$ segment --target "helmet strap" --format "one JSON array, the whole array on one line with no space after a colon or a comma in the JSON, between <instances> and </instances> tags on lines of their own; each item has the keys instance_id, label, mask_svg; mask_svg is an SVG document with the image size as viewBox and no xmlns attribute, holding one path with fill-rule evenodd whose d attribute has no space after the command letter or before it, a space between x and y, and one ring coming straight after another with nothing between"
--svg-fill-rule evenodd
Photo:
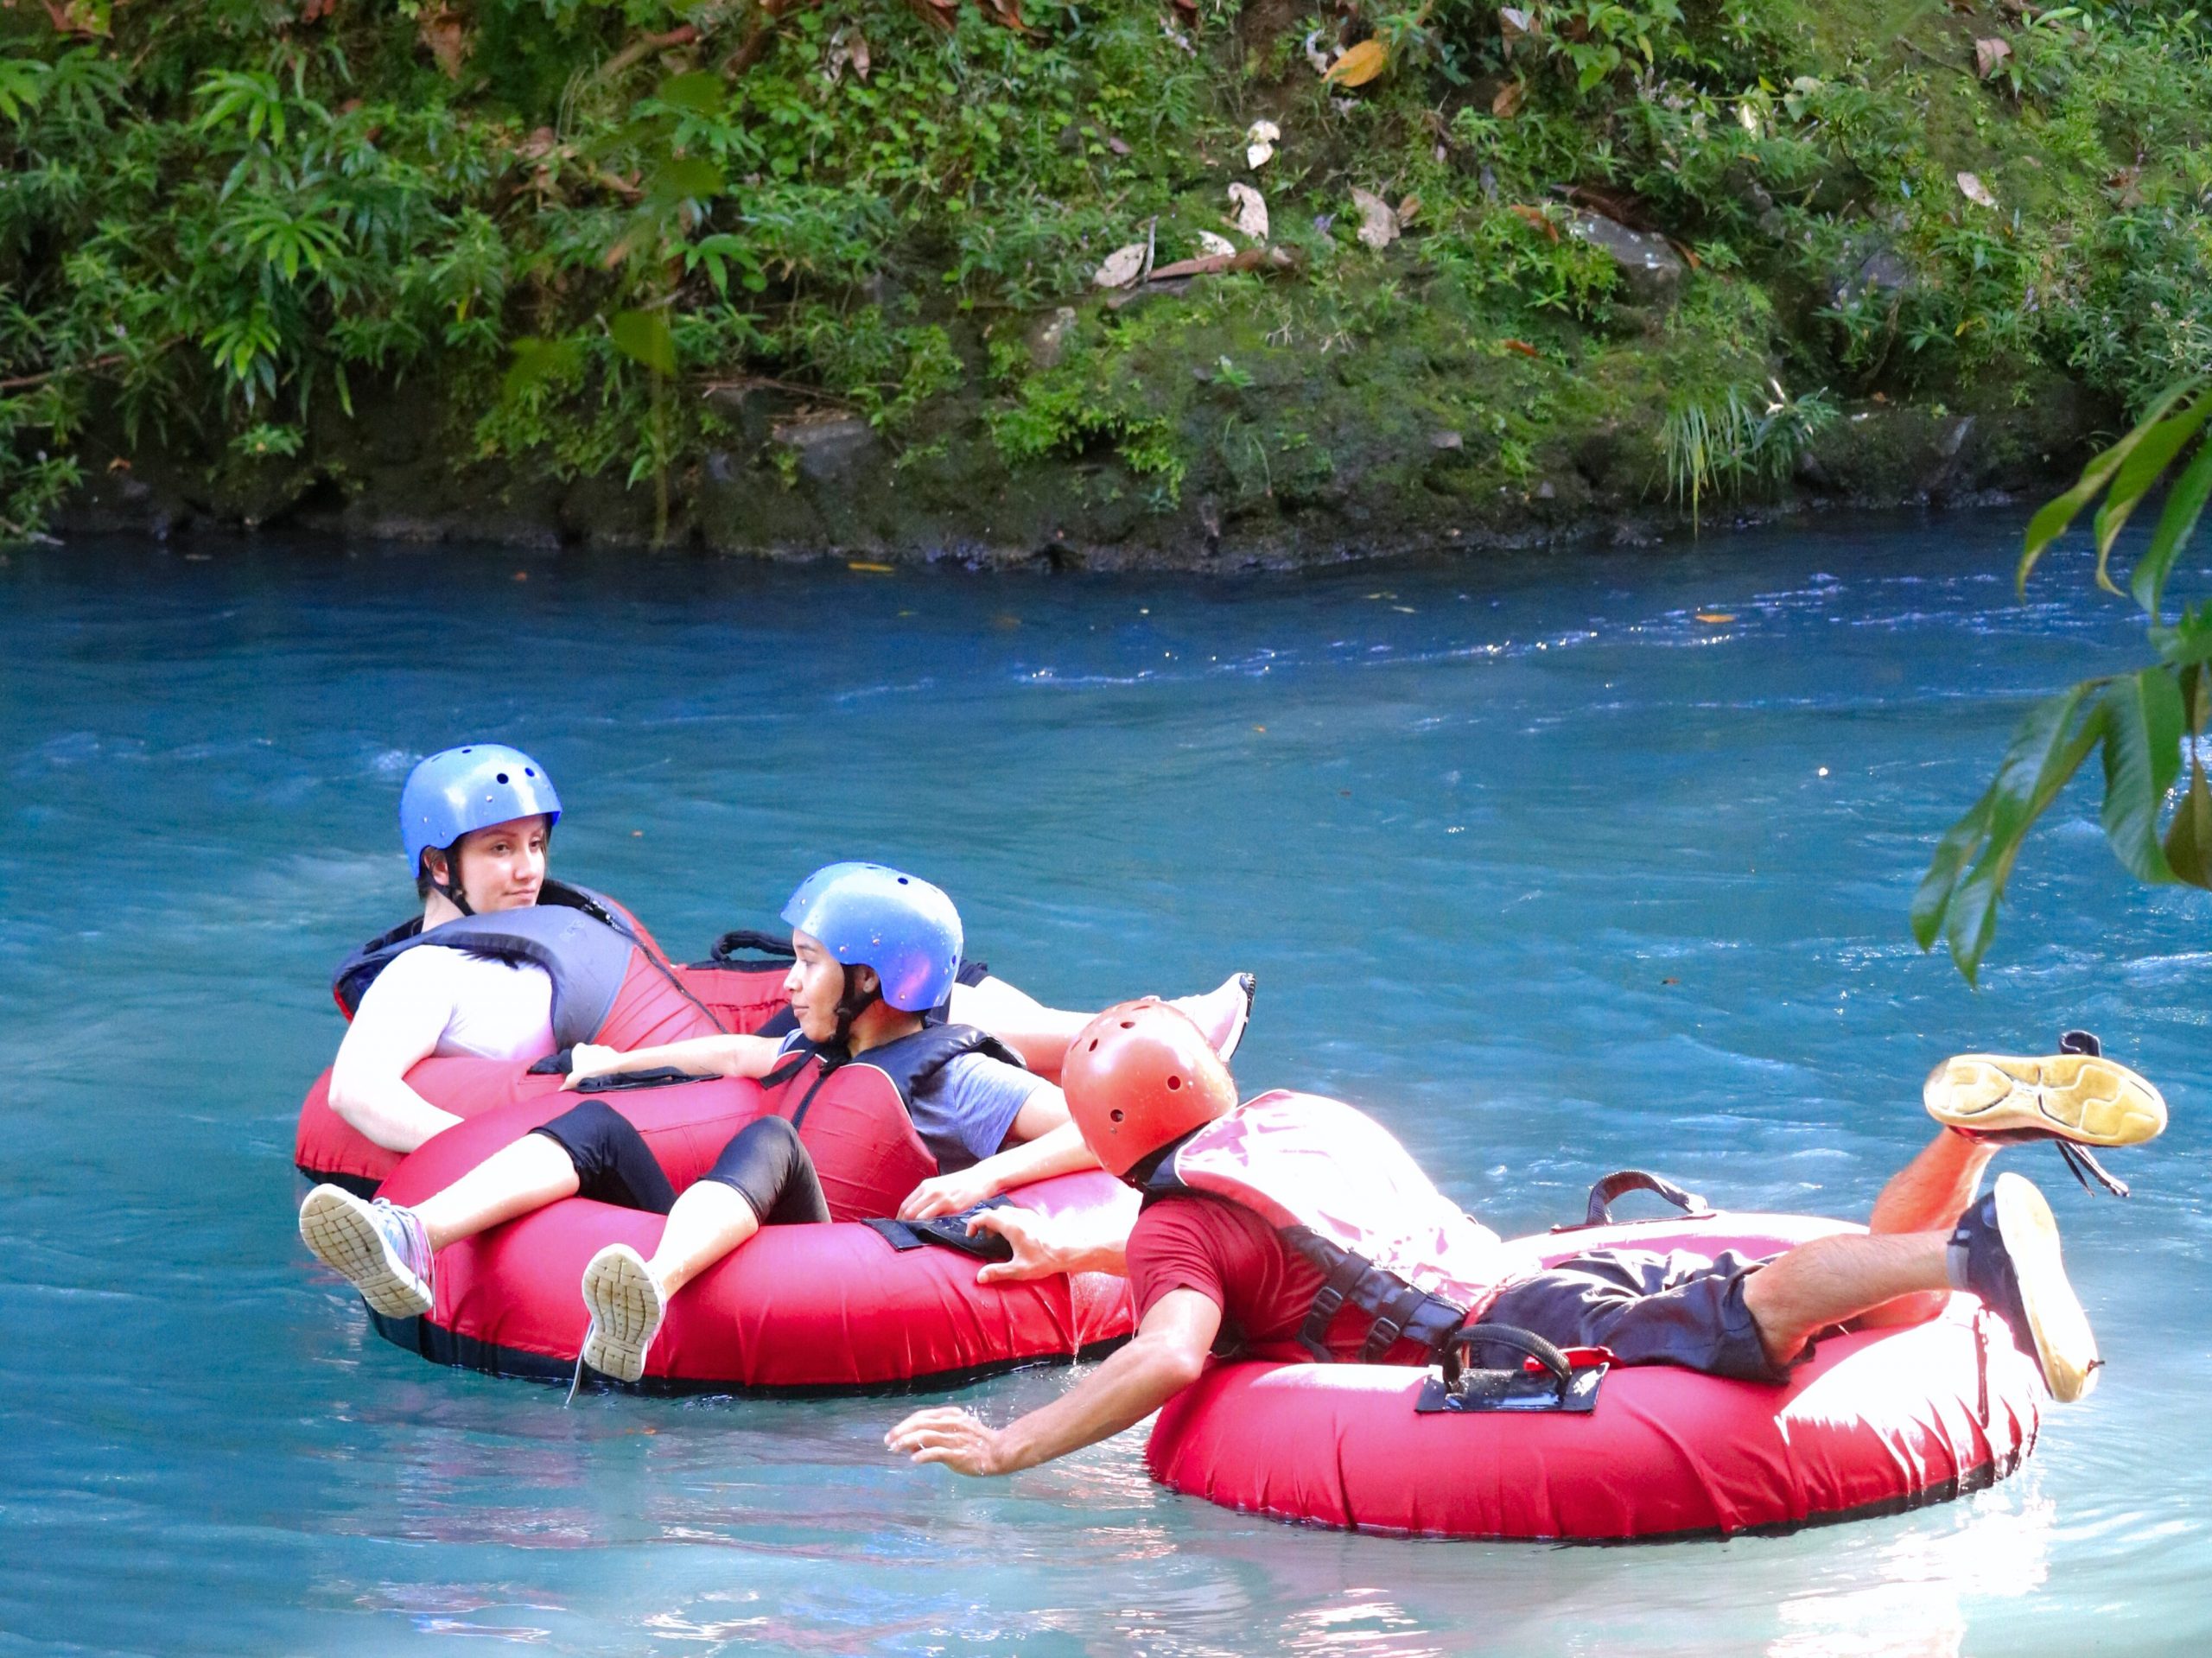
<instances>
[{"instance_id":1,"label":"helmet strap","mask_svg":"<svg viewBox=\"0 0 2212 1658\"><path fill-rule=\"evenodd\" d=\"M843 968L843 988L836 1007L836 1025L830 1045L841 1051L849 1051L851 1026L859 1016L880 999L880 982L864 991L856 991L854 987L855 964L845 964Z\"/></svg>"},{"instance_id":2,"label":"helmet strap","mask_svg":"<svg viewBox=\"0 0 2212 1658\"><path fill-rule=\"evenodd\" d=\"M447 868L447 880L442 883L433 875L429 878L432 889L444 897L465 917L474 916L475 912L467 898L459 876L459 849L461 842L458 839L449 847L442 849Z\"/></svg>"}]
</instances>

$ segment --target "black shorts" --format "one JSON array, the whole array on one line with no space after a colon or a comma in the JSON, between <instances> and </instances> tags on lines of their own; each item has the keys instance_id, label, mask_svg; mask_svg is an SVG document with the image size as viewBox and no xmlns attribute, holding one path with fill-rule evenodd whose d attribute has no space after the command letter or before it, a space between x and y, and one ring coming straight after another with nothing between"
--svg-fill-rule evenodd
<instances>
[{"instance_id":1,"label":"black shorts","mask_svg":"<svg viewBox=\"0 0 2212 1658\"><path fill-rule=\"evenodd\" d=\"M1688 1253L1606 1249L1573 1256L1536 1275L1510 1285L1482 1312L1482 1321L1518 1326L1561 1346L1605 1346L1624 1365L1671 1363L1710 1375L1778 1383L1813 1350L1810 1344L1788 1364L1770 1360L1743 1299L1745 1279L1762 1264L1728 1250L1712 1259ZM1483 1363L1511 1363L1511 1358L1484 1357Z\"/></svg>"}]
</instances>

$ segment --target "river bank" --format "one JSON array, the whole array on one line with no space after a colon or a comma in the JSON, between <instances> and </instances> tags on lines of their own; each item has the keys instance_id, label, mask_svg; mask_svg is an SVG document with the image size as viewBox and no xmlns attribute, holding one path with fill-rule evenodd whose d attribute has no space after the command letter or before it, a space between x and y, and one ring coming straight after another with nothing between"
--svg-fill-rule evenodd
<instances>
[{"instance_id":1,"label":"river bank","mask_svg":"<svg viewBox=\"0 0 2212 1658\"><path fill-rule=\"evenodd\" d=\"M1135 0L1022 12L1014 0L741 5L503 0L384 10L310 1L255 13L57 3L0 22L0 537L257 530L523 545L691 545L734 554L1115 567L1299 564L1419 548L1629 540L1826 502L1881 505L2040 489L2212 350L2212 22L2123 0L2046 10L2016 0L1876 0L1842 11L1796 0L1571 0L1303 14L1283 0Z\"/></svg>"},{"instance_id":2,"label":"river bank","mask_svg":"<svg viewBox=\"0 0 2212 1658\"><path fill-rule=\"evenodd\" d=\"M711 449L672 480L662 523L652 481L546 477L497 460L455 467L435 430L395 402L332 426L326 448L281 469L140 448L124 465L97 469L58 519L60 535L219 540L273 532L330 541L461 543L522 549L678 548L727 556L1101 570L1291 569L1415 554L1460 555L1550 546L1643 546L1827 510L2001 504L2054 491L2084 454L2100 405L2079 394L1976 410L1870 403L1848 410L1810 441L1776 486L1707 498L1698 521L1652 487L1661 458L1649 434L1617 421L1554 435L1540 463L1516 482L1499 483L1433 401L1377 398L1305 378L1256 397L1252 388L1215 387L1207 409L1232 438L1205 447L1178 501L1154 499L1111 453L1007 467L971 410L963 429L947 416L942 451L912 463L864 421L785 397L734 398L750 447ZM1252 403L1284 399L1306 429L1306 470L1274 475L1258 444L1240 455L1232 439Z\"/></svg>"}]
</instances>

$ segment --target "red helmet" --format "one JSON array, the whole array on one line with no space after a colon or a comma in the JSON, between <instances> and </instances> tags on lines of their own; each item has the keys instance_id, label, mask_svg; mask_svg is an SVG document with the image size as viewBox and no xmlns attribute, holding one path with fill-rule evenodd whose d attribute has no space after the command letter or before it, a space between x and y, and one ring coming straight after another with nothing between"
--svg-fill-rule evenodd
<instances>
[{"instance_id":1,"label":"red helmet","mask_svg":"<svg viewBox=\"0 0 2212 1658\"><path fill-rule=\"evenodd\" d=\"M1197 1026L1185 1014L1153 997L1110 1007L1093 1020L1071 1043L1062 1066L1062 1086L1073 1122L1103 1167L1120 1177L1148 1155L1234 1109L1238 1102L1234 1078Z\"/></svg>"}]
</instances>

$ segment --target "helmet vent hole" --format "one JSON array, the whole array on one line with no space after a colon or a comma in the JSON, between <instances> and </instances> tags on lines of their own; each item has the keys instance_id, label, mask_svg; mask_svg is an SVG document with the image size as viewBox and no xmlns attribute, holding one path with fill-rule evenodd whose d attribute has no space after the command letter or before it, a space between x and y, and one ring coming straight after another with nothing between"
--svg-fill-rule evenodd
<instances>
[{"instance_id":1,"label":"helmet vent hole","mask_svg":"<svg viewBox=\"0 0 2212 1658\"><path fill-rule=\"evenodd\" d=\"M525 776L535 777L537 774L534 769L527 767L524 769Z\"/></svg>"},{"instance_id":2,"label":"helmet vent hole","mask_svg":"<svg viewBox=\"0 0 2212 1658\"><path fill-rule=\"evenodd\" d=\"M1120 1028L1126 1030L1134 1029L1135 1026L1134 1021L1126 1020L1120 1022Z\"/></svg>"},{"instance_id":3,"label":"helmet vent hole","mask_svg":"<svg viewBox=\"0 0 2212 1658\"><path fill-rule=\"evenodd\" d=\"M504 785L508 784L510 780L508 773L501 772L496 775L496 781L500 785Z\"/></svg>"},{"instance_id":4,"label":"helmet vent hole","mask_svg":"<svg viewBox=\"0 0 2212 1658\"><path fill-rule=\"evenodd\" d=\"M1113 1122L1119 1123L1124 1121L1125 1114L1123 1110L1116 1109L1109 1112L1109 1118Z\"/></svg>"},{"instance_id":5,"label":"helmet vent hole","mask_svg":"<svg viewBox=\"0 0 2212 1658\"><path fill-rule=\"evenodd\" d=\"M1093 1038L1089 1045L1088 1051L1096 1051L1098 1045L1098 1039Z\"/></svg>"},{"instance_id":6,"label":"helmet vent hole","mask_svg":"<svg viewBox=\"0 0 2212 1658\"><path fill-rule=\"evenodd\" d=\"M1182 1079L1177 1076L1169 1076L1166 1081L1166 1086L1170 1091L1179 1090L1182 1086Z\"/></svg>"},{"instance_id":7,"label":"helmet vent hole","mask_svg":"<svg viewBox=\"0 0 2212 1658\"><path fill-rule=\"evenodd\" d=\"M911 884L909 878L903 876L897 877L897 884L905 885Z\"/></svg>"}]
</instances>

